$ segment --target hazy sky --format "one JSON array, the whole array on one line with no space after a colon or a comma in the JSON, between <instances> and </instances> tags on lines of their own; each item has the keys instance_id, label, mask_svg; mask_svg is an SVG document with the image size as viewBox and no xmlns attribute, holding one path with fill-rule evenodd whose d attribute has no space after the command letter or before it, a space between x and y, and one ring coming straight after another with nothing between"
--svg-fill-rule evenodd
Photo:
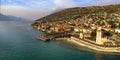
<instances>
[{"instance_id":1,"label":"hazy sky","mask_svg":"<svg viewBox=\"0 0 120 60\"><path fill-rule=\"evenodd\" d=\"M27 18L33 19L37 19L44 16L49 14L55 11L67 8L78 7L94 6L105 5L120 4L120 0L0 0L0 13L4 13L2 14L17 16Z\"/></svg>"}]
</instances>

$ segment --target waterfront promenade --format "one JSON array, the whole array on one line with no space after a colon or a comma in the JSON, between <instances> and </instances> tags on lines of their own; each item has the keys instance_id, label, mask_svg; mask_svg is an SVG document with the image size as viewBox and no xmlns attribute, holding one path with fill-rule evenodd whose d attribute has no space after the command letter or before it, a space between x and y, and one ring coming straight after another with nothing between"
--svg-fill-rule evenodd
<instances>
[{"instance_id":1,"label":"waterfront promenade","mask_svg":"<svg viewBox=\"0 0 120 60\"><path fill-rule=\"evenodd\" d=\"M54 40L60 40L72 43L73 45L82 46L90 49L95 51L108 52L119 52L120 54L120 46L110 46L100 45L93 41L86 39L82 39L75 37L73 36L75 35L67 34L56 34L56 35L42 36L41 36L37 38L43 41Z\"/></svg>"},{"instance_id":2,"label":"waterfront promenade","mask_svg":"<svg viewBox=\"0 0 120 60\"><path fill-rule=\"evenodd\" d=\"M57 40L64 40L68 42L78 46L82 46L93 50L95 51L106 52L113 52L120 53L120 47L107 47L100 45L98 45L94 42L90 41L86 39L85 40L79 39L75 37L70 37L72 38L57 38Z\"/></svg>"}]
</instances>

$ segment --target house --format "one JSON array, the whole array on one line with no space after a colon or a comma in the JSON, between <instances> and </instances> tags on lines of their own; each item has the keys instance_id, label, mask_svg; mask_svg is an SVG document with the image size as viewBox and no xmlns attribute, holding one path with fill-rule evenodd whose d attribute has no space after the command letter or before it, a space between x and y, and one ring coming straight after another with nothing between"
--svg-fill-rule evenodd
<instances>
[{"instance_id":1,"label":"house","mask_svg":"<svg viewBox=\"0 0 120 60\"><path fill-rule=\"evenodd\" d=\"M115 29L115 33L120 33L120 29Z\"/></svg>"},{"instance_id":2,"label":"house","mask_svg":"<svg viewBox=\"0 0 120 60\"><path fill-rule=\"evenodd\" d=\"M59 32L59 28L56 26L52 27L50 27L50 30L55 32Z\"/></svg>"},{"instance_id":3,"label":"house","mask_svg":"<svg viewBox=\"0 0 120 60\"><path fill-rule=\"evenodd\" d=\"M79 28L74 28L75 33L76 32L79 32Z\"/></svg>"}]
</instances>

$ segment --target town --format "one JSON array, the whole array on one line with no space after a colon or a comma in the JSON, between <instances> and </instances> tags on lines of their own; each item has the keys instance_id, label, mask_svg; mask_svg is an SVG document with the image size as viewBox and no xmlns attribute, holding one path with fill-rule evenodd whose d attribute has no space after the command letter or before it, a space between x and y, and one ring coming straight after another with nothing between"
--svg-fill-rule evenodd
<instances>
[{"instance_id":1,"label":"town","mask_svg":"<svg viewBox=\"0 0 120 60\"><path fill-rule=\"evenodd\" d=\"M92 41L96 42L96 44L98 44L108 46L120 46L120 13L113 13L109 14L105 12L101 13L94 14L96 13L94 13L90 15L89 14L84 16L80 18L68 20L63 20L61 21L57 20L47 21L35 22L33 25L33 27L38 29L39 30L46 32L46 34L47 34L51 35L49 34L64 33L72 33L76 34L74 36L80 39L88 39Z\"/></svg>"}]
</instances>

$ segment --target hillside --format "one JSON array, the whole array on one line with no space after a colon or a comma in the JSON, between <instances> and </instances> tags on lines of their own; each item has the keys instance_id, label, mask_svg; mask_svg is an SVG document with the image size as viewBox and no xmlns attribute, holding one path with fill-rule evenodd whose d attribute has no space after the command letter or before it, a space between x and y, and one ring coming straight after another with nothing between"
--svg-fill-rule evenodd
<instances>
[{"instance_id":1,"label":"hillside","mask_svg":"<svg viewBox=\"0 0 120 60\"><path fill-rule=\"evenodd\" d=\"M52 14L42 18L38 19L37 22L46 21L53 20L57 21L55 20L67 20L81 18L85 16L87 16L89 19L89 17L94 18L94 15L99 16L102 14L105 16L103 17L108 17L108 18L111 16L108 16L109 14L114 13L120 14L120 5L112 5L108 6L100 6L86 7L79 8L81 7L79 7L66 9L62 11ZM98 17L101 19L103 18ZM95 19L97 19L96 17Z\"/></svg>"}]
</instances>

